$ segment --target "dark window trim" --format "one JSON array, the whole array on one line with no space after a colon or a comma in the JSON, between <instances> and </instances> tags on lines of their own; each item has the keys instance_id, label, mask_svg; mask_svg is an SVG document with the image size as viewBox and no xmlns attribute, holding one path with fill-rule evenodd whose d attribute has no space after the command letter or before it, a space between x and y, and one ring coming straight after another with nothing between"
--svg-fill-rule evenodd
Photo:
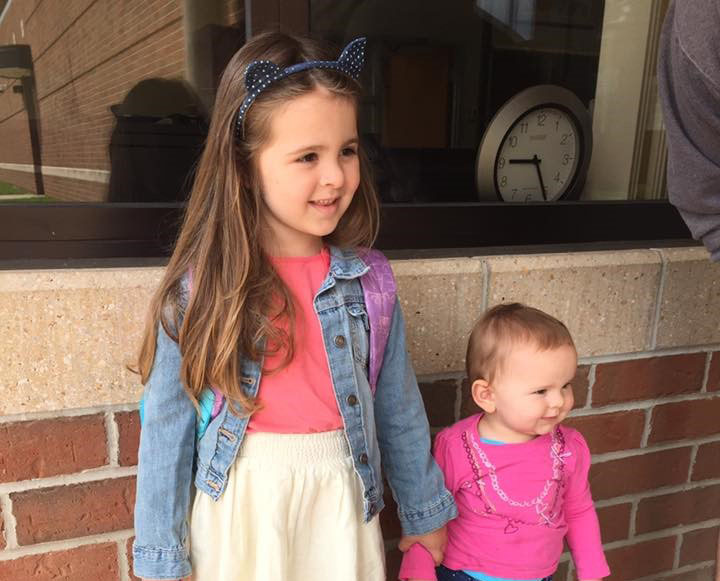
<instances>
[{"instance_id":1,"label":"dark window trim","mask_svg":"<svg viewBox=\"0 0 720 581\"><path fill-rule=\"evenodd\" d=\"M498 247L517 248L532 245L563 245L569 247L600 243L605 247L641 248L666 242L674 245L683 241L694 244L687 228L675 208L665 201L637 201L575 202L520 204L387 204L382 207L381 231L376 247L385 250L417 250ZM184 204L66 204L9 204L0 206L0 260L57 259L139 258L169 256L182 215Z\"/></svg>"}]
</instances>

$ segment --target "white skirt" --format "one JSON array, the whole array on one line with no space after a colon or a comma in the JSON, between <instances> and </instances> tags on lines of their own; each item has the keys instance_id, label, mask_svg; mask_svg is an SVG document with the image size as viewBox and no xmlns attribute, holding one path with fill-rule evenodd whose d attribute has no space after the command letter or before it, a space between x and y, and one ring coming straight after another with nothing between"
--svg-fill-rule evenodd
<instances>
[{"instance_id":1,"label":"white skirt","mask_svg":"<svg viewBox=\"0 0 720 581\"><path fill-rule=\"evenodd\" d=\"M190 523L190 550L194 581L385 581L384 546L377 515L368 523L363 522L362 484L354 471L348 445L343 432L339 431L311 434L250 433L245 436L237 460L230 468L227 488L216 503L205 493L197 493L193 504Z\"/></svg>"}]
</instances>

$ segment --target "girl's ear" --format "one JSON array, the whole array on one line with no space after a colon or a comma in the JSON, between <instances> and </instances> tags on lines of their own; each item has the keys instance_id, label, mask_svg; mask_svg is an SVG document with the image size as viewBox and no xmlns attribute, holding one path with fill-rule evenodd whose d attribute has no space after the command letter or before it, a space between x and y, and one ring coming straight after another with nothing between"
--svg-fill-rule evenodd
<instances>
[{"instance_id":1,"label":"girl's ear","mask_svg":"<svg viewBox=\"0 0 720 581\"><path fill-rule=\"evenodd\" d=\"M496 408L495 395L491 385L485 379L476 379L471 386L471 393L474 401L485 413L493 413Z\"/></svg>"}]
</instances>

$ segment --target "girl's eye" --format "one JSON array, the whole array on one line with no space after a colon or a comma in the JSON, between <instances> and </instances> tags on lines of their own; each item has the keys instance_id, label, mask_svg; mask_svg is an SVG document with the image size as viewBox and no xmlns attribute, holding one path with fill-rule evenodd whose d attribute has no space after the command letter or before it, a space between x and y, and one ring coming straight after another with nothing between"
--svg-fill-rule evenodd
<instances>
[{"instance_id":1,"label":"girl's eye","mask_svg":"<svg viewBox=\"0 0 720 581\"><path fill-rule=\"evenodd\" d=\"M307 163L311 162L316 161L318 157L316 153L308 153L296 160L303 163Z\"/></svg>"},{"instance_id":2,"label":"girl's eye","mask_svg":"<svg viewBox=\"0 0 720 581\"><path fill-rule=\"evenodd\" d=\"M547 391L546 389L541 389L539 390L538 390L534 393L541 395L543 395L548 392Z\"/></svg>"},{"instance_id":3,"label":"girl's eye","mask_svg":"<svg viewBox=\"0 0 720 581\"><path fill-rule=\"evenodd\" d=\"M568 390L572 390L572 385L570 383L563 385L563 389Z\"/></svg>"},{"instance_id":4,"label":"girl's eye","mask_svg":"<svg viewBox=\"0 0 720 581\"><path fill-rule=\"evenodd\" d=\"M342 150L342 155L346 157L350 157L356 155L357 155L357 151L355 148L351 147L347 147Z\"/></svg>"}]
</instances>

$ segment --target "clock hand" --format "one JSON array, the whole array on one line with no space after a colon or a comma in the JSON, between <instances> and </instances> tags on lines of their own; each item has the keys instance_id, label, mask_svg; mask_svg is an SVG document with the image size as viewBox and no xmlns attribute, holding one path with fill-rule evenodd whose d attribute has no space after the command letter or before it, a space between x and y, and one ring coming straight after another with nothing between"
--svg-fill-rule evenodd
<instances>
[{"instance_id":1,"label":"clock hand","mask_svg":"<svg viewBox=\"0 0 720 581\"><path fill-rule=\"evenodd\" d=\"M512 159L508 160L508 163L513 164L533 164L537 163L536 160L537 155L533 158L531 159Z\"/></svg>"},{"instance_id":2,"label":"clock hand","mask_svg":"<svg viewBox=\"0 0 720 581\"><path fill-rule=\"evenodd\" d=\"M532 161L536 168L544 201L547 201L546 189L545 188L540 169L540 164L542 160L535 154L533 157Z\"/></svg>"}]
</instances>

